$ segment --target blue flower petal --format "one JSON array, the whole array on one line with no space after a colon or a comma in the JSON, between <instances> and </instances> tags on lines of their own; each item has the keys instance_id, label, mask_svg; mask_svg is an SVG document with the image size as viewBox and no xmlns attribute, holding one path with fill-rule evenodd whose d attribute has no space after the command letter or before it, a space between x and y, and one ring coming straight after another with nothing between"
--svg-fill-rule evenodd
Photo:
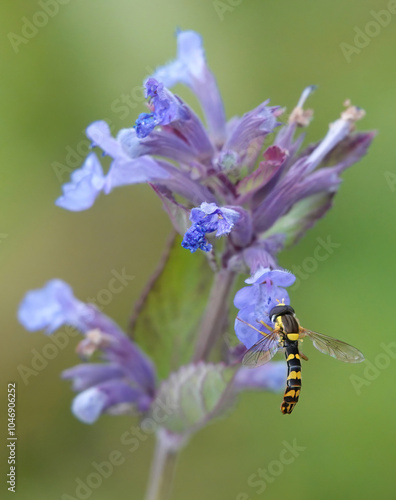
<instances>
[{"instance_id":1,"label":"blue flower petal","mask_svg":"<svg viewBox=\"0 0 396 500\"><path fill-rule=\"evenodd\" d=\"M258 269L252 277L245 280L245 282L251 284L255 283L260 284L268 281L277 286L285 287L290 286L294 283L296 279L294 275L290 272L286 270L277 269L273 270L267 269Z\"/></svg>"},{"instance_id":2,"label":"blue flower petal","mask_svg":"<svg viewBox=\"0 0 396 500\"><path fill-rule=\"evenodd\" d=\"M245 345L247 349L251 348L251 347L264 337L254 328L264 332L269 333L267 329L257 321L257 316L255 310L255 305L244 308L239 312L235 322L235 329L236 335L240 341ZM245 323L248 323L254 327L253 329L252 327ZM239 317L244 322L238 320ZM270 326L273 324L271 322Z\"/></svg>"},{"instance_id":3,"label":"blue flower petal","mask_svg":"<svg viewBox=\"0 0 396 500\"><path fill-rule=\"evenodd\" d=\"M73 390L80 392L107 380L120 379L125 375L124 370L118 365L114 363L113 364L97 363L83 363L63 371L61 375L63 379L70 379L73 383Z\"/></svg>"},{"instance_id":4,"label":"blue flower petal","mask_svg":"<svg viewBox=\"0 0 396 500\"><path fill-rule=\"evenodd\" d=\"M44 329L51 333L65 323L74 324L78 321L78 317L86 306L74 297L71 287L60 280L51 280L42 289L34 290L27 293L20 306L18 312L18 318L21 323L27 330L32 331Z\"/></svg>"},{"instance_id":5,"label":"blue flower petal","mask_svg":"<svg viewBox=\"0 0 396 500\"><path fill-rule=\"evenodd\" d=\"M212 247L205 238L205 234L215 232L217 237L230 233L233 227L235 222L239 219L240 215L237 211L225 208L220 208L214 203L203 202L199 208L196 207L191 210L190 219L194 224L186 231L183 239L182 246L194 253L199 248L205 251L210 251Z\"/></svg>"},{"instance_id":6,"label":"blue flower petal","mask_svg":"<svg viewBox=\"0 0 396 500\"><path fill-rule=\"evenodd\" d=\"M113 406L122 403L136 404L138 400L142 395L140 391L134 388L122 381L110 381L86 390L77 395L72 404L72 411L75 416L84 423L91 424L97 420L101 414Z\"/></svg>"},{"instance_id":7,"label":"blue flower petal","mask_svg":"<svg viewBox=\"0 0 396 500\"><path fill-rule=\"evenodd\" d=\"M201 37L199 34L193 31L179 31L177 35L178 49L177 59L156 70L153 77L169 88L178 83L182 83L188 86L197 96L204 112L212 135L215 143L219 143L223 142L225 134L225 116L223 104L216 80L207 65Z\"/></svg>"},{"instance_id":8,"label":"blue flower petal","mask_svg":"<svg viewBox=\"0 0 396 500\"><path fill-rule=\"evenodd\" d=\"M146 96L150 98L150 106L152 109L152 113L143 113L139 115L135 125L136 133L137 137L141 139L149 135L154 128L158 125L166 125L178 120L185 120L189 119L190 115L186 107L181 100L164 87L164 85L153 78L149 78L145 83L146 91Z\"/></svg>"},{"instance_id":9,"label":"blue flower petal","mask_svg":"<svg viewBox=\"0 0 396 500\"><path fill-rule=\"evenodd\" d=\"M207 241L205 237L205 233L200 230L200 229L193 225L193 226L188 229L185 234L182 243L183 248L190 250L192 254L193 253L200 249L206 252L208 252L212 249L212 245Z\"/></svg>"},{"instance_id":10,"label":"blue flower petal","mask_svg":"<svg viewBox=\"0 0 396 500\"><path fill-rule=\"evenodd\" d=\"M257 301L257 296L258 288L253 286L247 286L249 287L244 287L236 292L234 299L234 306L239 309L249 306Z\"/></svg>"}]
</instances>

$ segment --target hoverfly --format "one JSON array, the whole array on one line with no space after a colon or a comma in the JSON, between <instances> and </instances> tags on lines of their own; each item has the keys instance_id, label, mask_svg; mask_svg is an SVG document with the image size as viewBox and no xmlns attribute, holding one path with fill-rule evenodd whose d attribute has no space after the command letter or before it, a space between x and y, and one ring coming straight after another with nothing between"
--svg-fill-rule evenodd
<instances>
[{"instance_id":1,"label":"hoverfly","mask_svg":"<svg viewBox=\"0 0 396 500\"><path fill-rule=\"evenodd\" d=\"M359 350L348 344L328 336L301 327L292 307L282 303L272 308L269 314L271 320L275 325L274 329L262 321L258 321L272 333L265 333L239 318L236 318L264 336L246 352L242 361L242 365L253 368L265 364L280 350L284 350L288 368L286 388L281 406L281 413L290 415L298 401L301 388L301 367L300 358L309 359L299 351L298 341L306 337L311 339L315 348L321 352L342 361L350 363L358 363L364 361L364 356Z\"/></svg>"}]
</instances>

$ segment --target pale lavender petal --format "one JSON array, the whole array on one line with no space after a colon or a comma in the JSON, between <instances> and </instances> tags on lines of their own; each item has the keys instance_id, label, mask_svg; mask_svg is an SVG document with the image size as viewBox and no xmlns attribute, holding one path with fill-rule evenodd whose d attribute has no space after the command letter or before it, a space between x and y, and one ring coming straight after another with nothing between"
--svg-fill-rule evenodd
<instances>
[{"instance_id":1,"label":"pale lavender petal","mask_svg":"<svg viewBox=\"0 0 396 500\"><path fill-rule=\"evenodd\" d=\"M233 151L237 153L241 161L243 161L251 143L258 138L264 139L266 135L272 132L278 124L275 114L277 107L268 107L268 100L267 100L256 108L242 116L237 122L233 124L233 130L224 145L223 150L228 152Z\"/></svg>"},{"instance_id":2,"label":"pale lavender petal","mask_svg":"<svg viewBox=\"0 0 396 500\"><path fill-rule=\"evenodd\" d=\"M101 148L105 153L113 158L117 158L121 152L119 143L116 139L112 137L111 131L109 125L104 121L96 121L89 125L86 130L86 134L88 138L90 138L94 147L97 146Z\"/></svg>"},{"instance_id":3,"label":"pale lavender petal","mask_svg":"<svg viewBox=\"0 0 396 500\"><path fill-rule=\"evenodd\" d=\"M90 363L84 363L65 370L62 372L61 377L67 380L72 380L72 386L73 390L80 392L107 380L120 379L124 376L124 372L118 364Z\"/></svg>"},{"instance_id":4,"label":"pale lavender petal","mask_svg":"<svg viewBox=\"0 0 396 500\"><path fill-rule=\"evenodd\" d=\"M87 313L87 306L74 297L71 287L61 280L51 280L41 289L33 290L28 292L25 296L19 307L18 314L18 318L22 325L28 330L32 331L44 329L49 333L51 333L62 325L68 323L77 327L81 325L80 318Z\"/></svg>"},{"instance_id":5,"label":"pale lavender petal","mask_svg":"<svg viewBox=\"0 0 396 500\"><path fill-rule=\"evenodd\" d=\"M272 270L268 269L258 269L251 278L246 279L245 282L249 284L255 283L260 284L270 281L273 285L283 287L287 287L292 285L295 281L295 276L290 272L286 270L276 269Z\"/></svg>"},{"instance_id":6,"label":"pale lavender petal","mask_svg":"<svg viewBox=\"0 0 396 500\"><path fill-rule=\"evenodd\" d=\"M135 129L132 128L128 129L122 129L117 136L117 140L120 141L125 151L131 159L146 155L152 155L163 156L175 161L188 164L192 162L196 162L196 155L195 151L189 144L174 133L171 132L171 128L155 130L149 135L141 140L137 138Z\"/></svg>"},{"instance_id":7,"label":"pale lavender petal","mask_svg":"<svg viewBox=\"0 0 396 500\"><path fill-rule=\"evenodd\" d=\"M362 109L354 106L350 106L341 114L341 118L330 124L329 130L325 137L308 157L305 173L313 171L321 162L328 153L332 150L343 140L347 137L354 128L354 123L364 117L365 113Z\"/></svg>"},{"instance_id":8,"label":"pale lavender petal","mask_svg":"<svg viewBox=\"0 0 396 500\"><path fill-rule=\"evenodd\" d=\"M233 222L235 225L232 229L230 234L230 238L235 247L243 248L248 246L252 242L253 236L253 224L251 215L250 211L248 211L238 206L233 206L232 211L238 214L238 218L233 215L234 219ZM223 209L223 211L227 209Z\"/></svg>"},{"instance_id":9,"label":"pale lavender petal","mask_svg":"<svg viewBox=\"0 0 396 500\"><path fill-rule=\"evenodd\" d=\"M173 193L175 193L183 197L189 201L194 205L199 205L206 200L215 200L214 194L202 183L197 180L193 180L189 174L178 169L171 164L160 159L158 162L163 170L167 172L168 176L167 178L157 180L156 183L166 187Z\"/></svg>"},{"instance_id":10,"label":"pale lavender petal","mask_svg":"<svg viewBox=\"0 0 396 500\"><path fill-rule=\"evenodd\" d=\"M168 172L155 160L149 156L142 156L133 160L128 158L128 161L121 160L117 160L113 162L107 176L104 191L107 195L113 188L121 186L138 183L153 182L163 179L167 179L169 176Z\"/></svg>"},{"instance_id":11,"label":"pale lavender petal","mask_svg":"<svg viewBox=\"0 0 396 500\"><path fill-rule=\"evenodd\" d=\"M257 316L255 310L255 305L247 307L240 310L237 317L235 321L235 332L240 342L241 342L245 345L247 349L251 348L254 345L264 336L254 329L255 328L263 332L270 333L262 325L257 322ZM251 328L247 323L255 327ZM238 320L239 317L243 322Z\"/></svg>"},{"instance_id":12,"label":"pale lavender petal","mask_svg":"<svg viewBox=\"0 0 396 500\"><path fill-rule=\"evenodd\" d=\"M258 242L243 250L242 255L243 259L250 270L251 274L253 274L260 268L274 268L278 267L275 257L284 246L285 236L282 234L277 234L266 237L266 239Z\"/></svg>"},{"instance_id":13,"label":"pale lavender petal","mask_svg":"<svg viewBox=\"0 0 396 500\"><path fill-rule=\"evenodd\" d=\"M64 185L62 189L64 194L58 198L55 203L57 206L73 211L79 211L88 209L93 205L97 197L103 188L105 181L101 165L95 154L91 153L87 158L81 168L73 172L71 176L71 182Z\"/></svg>"},{"instance_id":14,"label":"pale lavender petal","mask_svg":"<svg viewBox=\"0 0 396 500\"><path fill-rule=\"evenodd\" d=\"M93 141L94 145L99 146L103 151L114 159L108 174L105 179L105 184L103 190L107 194L114 188L119 186L137 183L142 183L166 178L170 176L159 164L156 160L148 156L143 156L135 158L131 158L125 150L121 141L113 138L111 134L110 127L103 121L92 123L87 129L87 136Z\"/></svg>"},{"instance_id":15,"label":"pale lavender petal","mask_svg":"<svg viewBox=\"0 0 396 500\"><path fill-rule=\"evenodd\" d=\"M225 132L225 115L222 100L214 77L207 65L201 37L196 33L192 31L180 31L177 36L178 46L178 52L177 59L156 70L153 77L169 88L178 83L182 83L188 86L196 93L206 117L210 131L213 136L215 141L220 143L223 141Z\"/></svg>"},{"instance_id":16,"label":"pale lavender petal","mask_svg":"<svg viewBox=\"0 0 396 500\"><path fill-rule=\"evenodd\" d=\"M141 391L132 387L126 383L121 381L110 381L88 389L77 395L73 401L72 406L72 411L75 416L84 423L91 424L95 422L99 417L103 413L108 409L117 404L124 403L136 404L142 395Z\"/></svg>"},{"instance_id":17,"label":"pale lavender petal","mask_svg":"<svg viewBox=\"0 0 396 500\"><path fill-rule=\"evenodd\" d=\"M248 306L253 304L257 300L258 288L252 286L248 286L240 289L236 292L233 303L236 308L241 309Z\"/></svg>"}]
</instances>

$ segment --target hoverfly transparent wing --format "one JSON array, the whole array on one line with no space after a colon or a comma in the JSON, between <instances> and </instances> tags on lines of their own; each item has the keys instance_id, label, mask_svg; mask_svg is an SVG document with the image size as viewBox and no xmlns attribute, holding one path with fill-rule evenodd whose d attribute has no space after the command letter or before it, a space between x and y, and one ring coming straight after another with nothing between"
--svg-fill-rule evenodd
<instances>
[{"instance_id":1,"label":"hoverfly transparent wing","mask_svg":"<svg viewBox=\"0 0 396 500\"><path fill-rule=\"evenodd\" d=\"M263 332L251 324L237 317L237 319L262 335L263 337L246 352L241 363L245 366L251 368L260 366L268 362L278 351L280 347L280 339L277 331L263 322L258 322L271 330L270 333Z\"/></svg>"},{"instance_id":2,"label":"hoverfly transparent wing","mask_svg":"<svg viewBox=\"0 0 396 500\"><path fill-rule=\"evenodd\" d=\"M280 347L279 344L279 337L275 334L272 333L267 337L261 339L246 352L242 361L242 364L247 367L251 367L251 368L260 366L266 363L271 360L273 356L277 353Z\"/></svg>"},{"instance_id":3,"label":"hoverfly transparent wing","mask_svg":"<svg viewBox=\"0 0 396 500\"><path fill-rule=\"evenodd\" d=\"M311 339L315 348L321 352L341 361L351 363L358 363L364 361L364 355L356 348L344 342L328 336L303 328L301 328L302 337L305 335Z\"/></svg>"}]
</instances>

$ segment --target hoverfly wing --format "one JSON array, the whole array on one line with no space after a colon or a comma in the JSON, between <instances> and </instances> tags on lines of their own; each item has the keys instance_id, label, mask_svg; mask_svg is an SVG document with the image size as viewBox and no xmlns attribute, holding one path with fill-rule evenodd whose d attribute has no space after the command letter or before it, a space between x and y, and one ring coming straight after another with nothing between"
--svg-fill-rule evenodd
<instances>
[{"instance_id":1,"label":"hoverfly wing","mask_svg":"<svg viewBox=\"0 0 396 500\"><path fill-rule=\"evenodd\" d=\"M358 363L364 361L364 355L356 348L344 342L328 336L309 330L302 328L302 333L309 337L312 341L315 348L321 352L341 361L351 363Z\"/></svg>"},{"instance_id":2,"label":"hoverfly wing","mask_svg":"<svg viewBox=\"0 0 396 500\"><path fill-rule=\"evenodd\" d=\"M251 368L260 366L266 363L278 352L279 348L279 339L277 336L270 334L270 335L261 339L248 350L244 356L242 364L247 367L251 367Z\"/></svg>"}]
</instances>

